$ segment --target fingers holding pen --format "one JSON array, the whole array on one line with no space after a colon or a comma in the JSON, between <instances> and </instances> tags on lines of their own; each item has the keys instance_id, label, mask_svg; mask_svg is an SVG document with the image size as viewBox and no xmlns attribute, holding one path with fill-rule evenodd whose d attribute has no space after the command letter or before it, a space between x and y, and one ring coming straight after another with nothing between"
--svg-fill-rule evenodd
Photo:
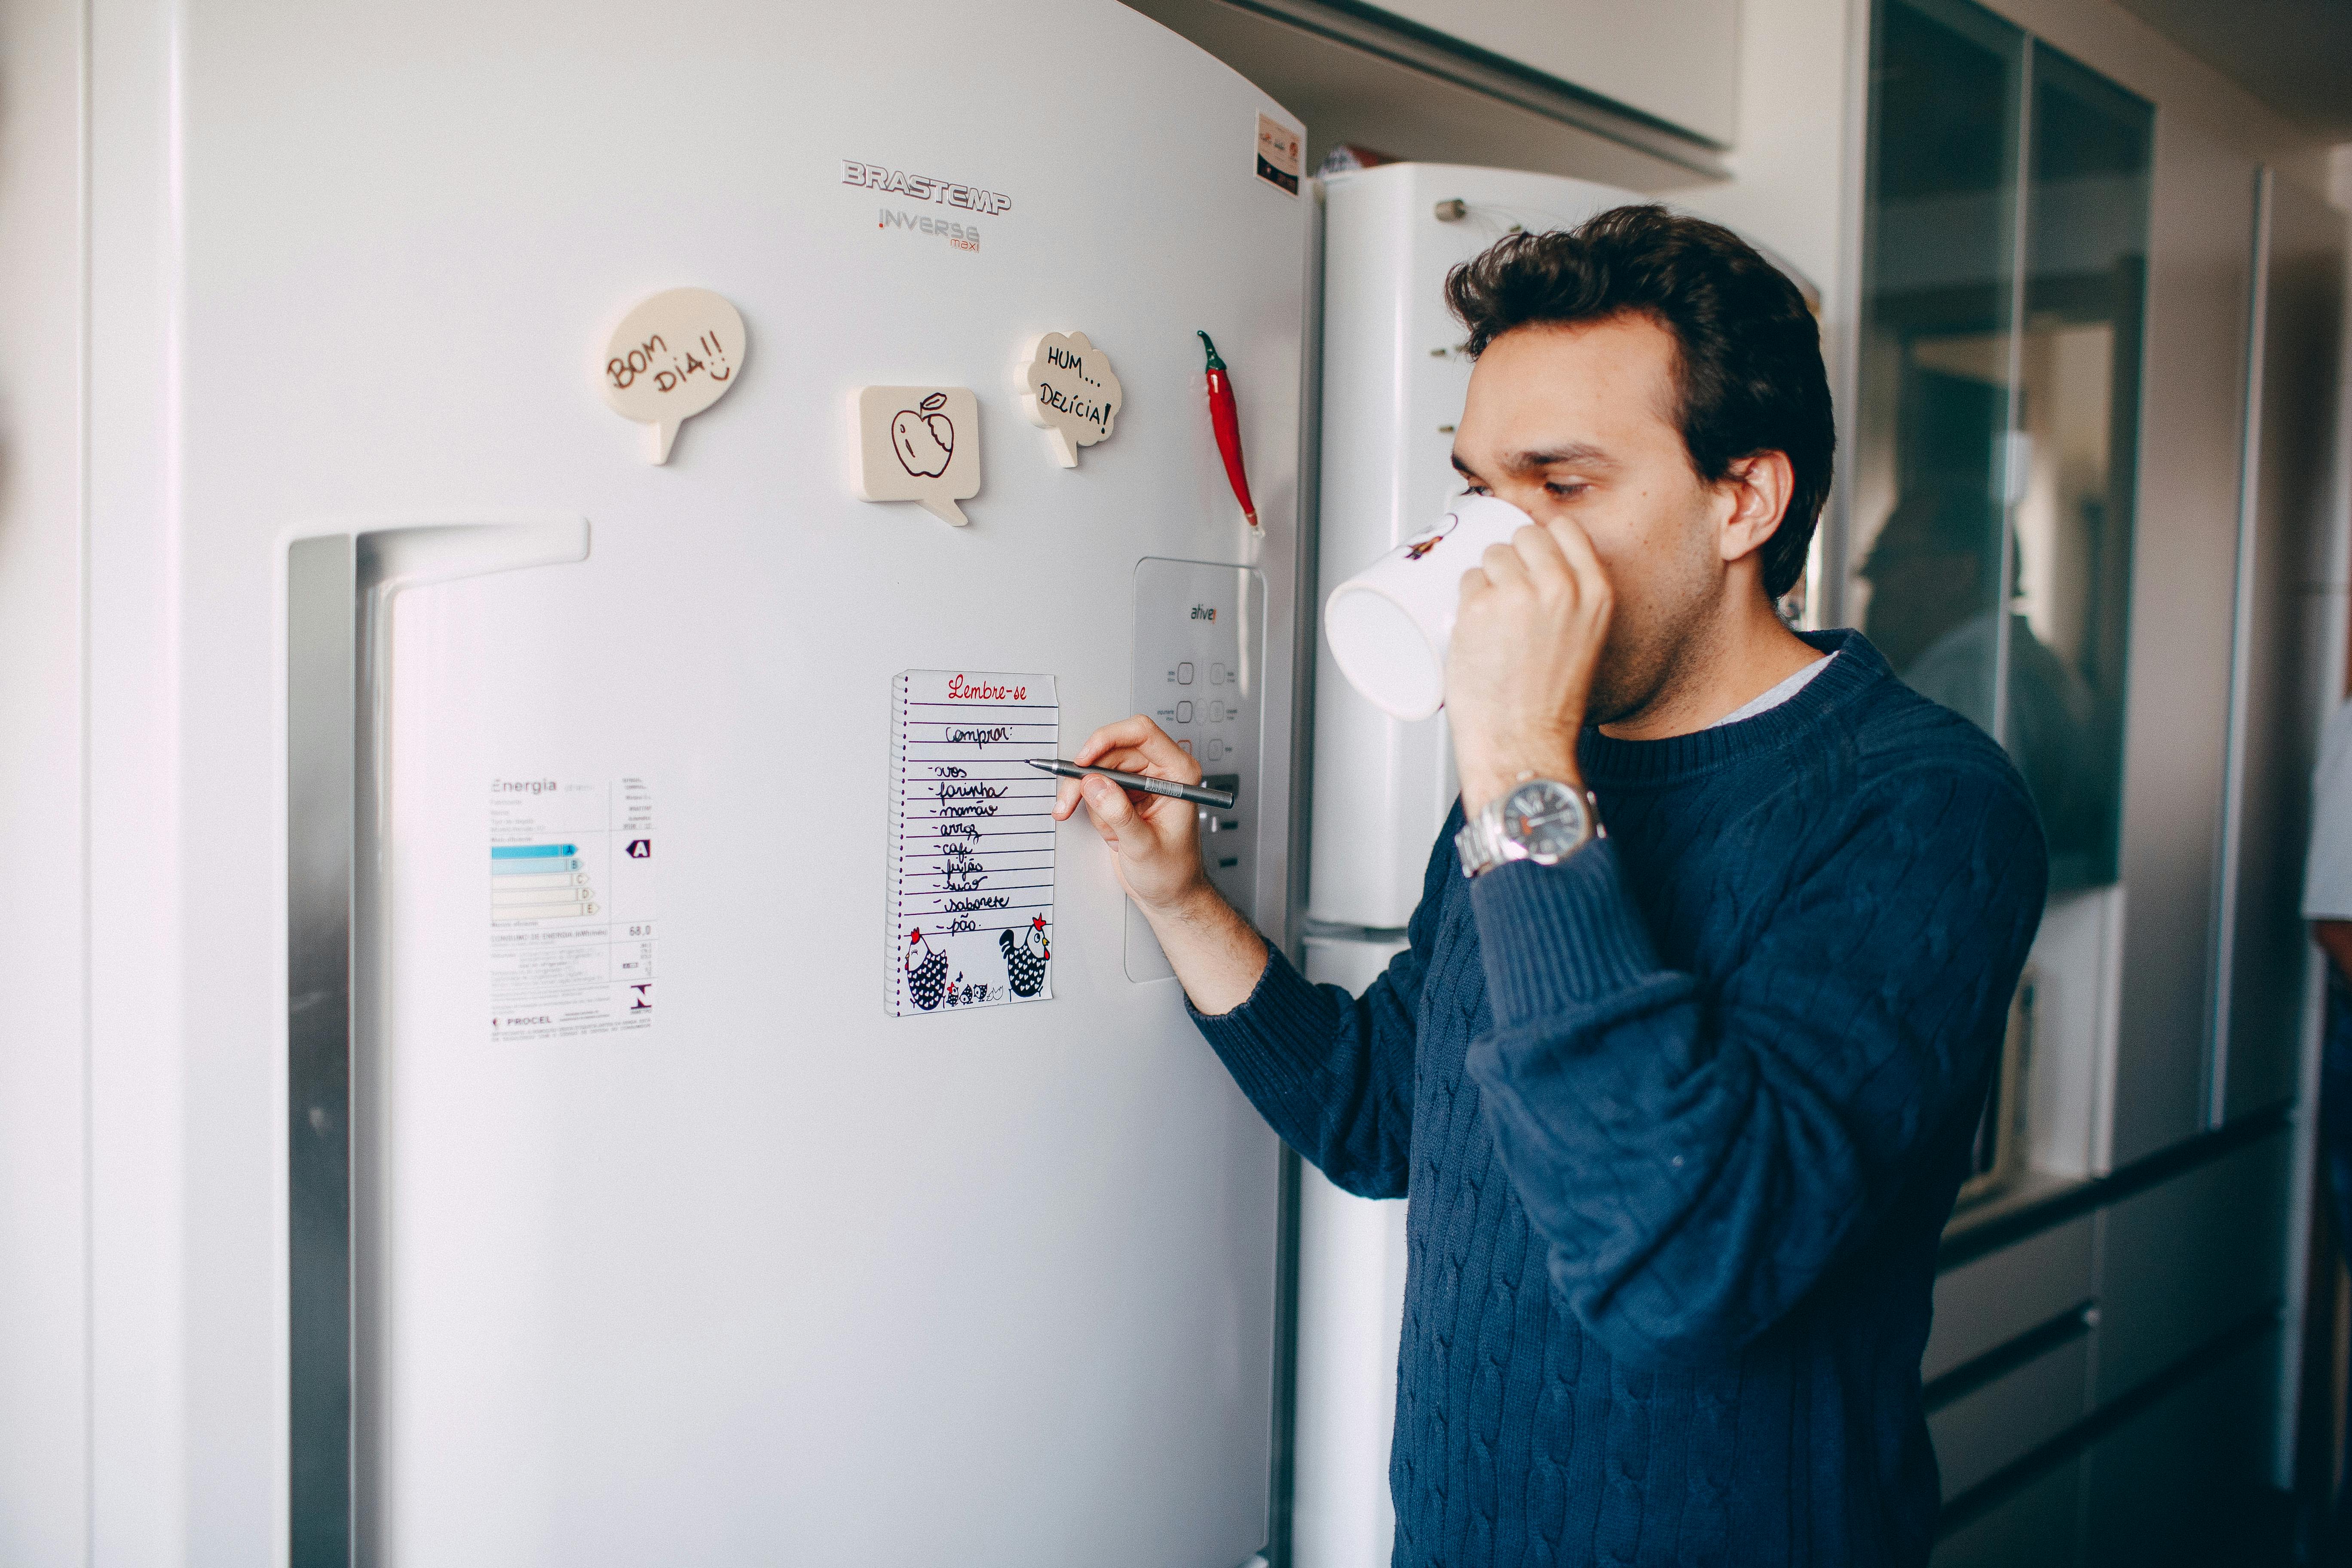
<instances>
[{"instance_id":1,"label":"fingers holding pen","mask_svg":"<svg viewBox=\"0 0 2352 1568\"><path fill-rule=\"evenodd\" d=\"M1143 715L1138 714L1102 726L1094 731L1069 759L1082 765L1111 765L1101 761L1113 748L1133 748L1141 745L1148 733L1156 731L1157 726Z\"/></svg>"},{"instance_id":2,"label":"fingers holding pen","mask_svg":"<svg viewBox=\"0 0 2352 1568\"><path fill-rule=\"evenodd\" d=\"M1134 756L1134 750L1145 741L1146 731L1156 732L1157 727L1140 714L1100 727L1091 733L1069 760L1083 765L1097 765L1138 771ZM1053 816L1056 821L1067 820L1084 797L1081 780L1064 778L1057 783Z\"/></svg>"},{"instance_id":3,"label":"fingers holding pen","mask_svg":"<svg viewBox=\"0 0 2352 1568\"><path fill-rule=\"evenodd\" d=\"M1144 773L1186 784L1198 784L1202 775L1198 763L1146 715L1137 714L1097 729L1068 760L1078 764L1111 767L1122 771Z\"/></svg>"},{"instance_id":4,"label":"fingers holding pen","mask_svg":"<svg viewBox=\"0 0 2352 1568\"><path fill-rule=\"evenodd\" d=\"M1113 774L1129 774L1197 786L1202 776L1199 764L1146 716L1138 714L1095 730L1068 760L1073 764L1113 771L1057 780L1054 813L1056 820L1070 821L1083 804L1089 823L1111 850L1116 875L1126 892L1146 908L1162 907L1187 898L1206 883L1197 839L1196 807L1187 800L1139 789Z\"/></svg>"},{"instance_id":5,"label":"fingers holding pen","mask_svg":"<svg viewBox=\"0 0 2352 1568\"><path fill-rule=\"evenodd\" d=\"M1090 816L1108 842L1117 843L1119 834L1138 826L1139 811L1128 792L1109 780L1097 775L1091 775L1078 782Z\"/></svg>"},{"instance_id":6,"label":"fingers holding pen","mask_svg":"<svg viewBox=\"0 0 2352 1568\"><path fill-rule=\"evenodd\" d=\"M1128 771L1145 771L1187 782L1198 781L1182 777L1184 768L1192 766L1192 760L1148 716L1137 714L1097 729L1069 760L1079 764L1122 767ZM1123 753L1128 761L1116 760Z\"/></svg>"}]
</instances>

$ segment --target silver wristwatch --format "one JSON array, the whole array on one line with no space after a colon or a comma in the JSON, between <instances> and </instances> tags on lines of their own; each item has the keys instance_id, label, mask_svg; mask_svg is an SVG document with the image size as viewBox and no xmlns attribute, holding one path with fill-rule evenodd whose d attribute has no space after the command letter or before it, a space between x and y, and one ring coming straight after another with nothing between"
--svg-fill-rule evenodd
<instances>
[{"instance_id":1,"label":"silver wristwatch","mask_svg":"<svg viewBox=\"0 0 2352 1568\"><path fill-rule=\"evenodd\" d=\"M1490 803L1468 819L1454 839L1465 877L1473 878L1504 861L1525 859L1542 865L1555 865L1593 838L1604 837L1592 794L1559 782L1529 776L1521 780L1502 798Z\"/></svg>"}]
</instances>

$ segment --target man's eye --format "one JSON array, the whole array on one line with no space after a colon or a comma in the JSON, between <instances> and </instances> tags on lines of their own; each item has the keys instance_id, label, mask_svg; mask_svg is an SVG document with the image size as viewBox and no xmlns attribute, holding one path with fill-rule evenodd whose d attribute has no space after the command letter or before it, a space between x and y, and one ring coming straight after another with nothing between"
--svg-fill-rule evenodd
<instances>
[{"instance_id":1,"label":"man's eye","mask_svg":"<svg viewBox=\"0 0 2352 1568\"><path fill-rule=\"evenodd\" d=\"M1547 482L1545 487L1548 492L1559 499L1572 499L1587 490L1591 487L1584 482Z\"/></svg>"},{"instance_id":2,"label":"man's eye","mask_svg":"<svg viewBox=\"0 0 2352 1568\"><path fill-rule=\"evenodd\" d=\"M1474 496L1484 496L1490 495L1491 491L1489 488L1475 482L1466 482L1463 494Z\"/></svg>"}]
</instances>

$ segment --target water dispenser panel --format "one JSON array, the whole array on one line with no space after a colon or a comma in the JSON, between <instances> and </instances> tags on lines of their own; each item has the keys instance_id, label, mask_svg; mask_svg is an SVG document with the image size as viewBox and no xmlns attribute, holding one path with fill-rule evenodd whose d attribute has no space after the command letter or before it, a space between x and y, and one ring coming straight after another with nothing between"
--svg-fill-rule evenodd
<instances>
[{"instance_id":1,"label":"water dispenser panel","mask_svg":"<svg viewBox=\"0 0 2352 1568\"><path fill-rule=\"evenodd\" d=\"M1148 558L1139 562L1135 576L1134 704L1201 763L1208 785L1234 791L1236 805L1229 811L1200 810L1201 842L1210 879L1235 907L1262 928L1265 922L1255 908L1264 663L1264 584L1260 573L1239 566ZM1130 902L1127 913L1125 967L1129 979L1139 983L1173 974L1147 923Z\"/></svg>"}]
</instances>

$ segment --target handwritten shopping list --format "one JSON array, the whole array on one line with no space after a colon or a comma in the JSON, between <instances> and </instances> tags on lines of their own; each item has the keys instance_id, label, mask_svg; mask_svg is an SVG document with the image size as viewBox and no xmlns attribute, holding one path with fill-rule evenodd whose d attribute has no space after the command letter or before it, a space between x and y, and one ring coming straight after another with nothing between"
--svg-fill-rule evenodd
<instances>
[{"instance_id":1,"label":"handwritten shopping list","mask_svg":"<svg viewBox=\"0 0 2352 1568\"><path fill-rule=\"evenodd\" d=\"M1056 755L1058 705L1054 676L966 670L909 670L897 675L893 686L888 1010L893 1016L1049 999L1055 830L1051 813L1055 780L1025 763Z\"/></svg>"}]
</instances>

